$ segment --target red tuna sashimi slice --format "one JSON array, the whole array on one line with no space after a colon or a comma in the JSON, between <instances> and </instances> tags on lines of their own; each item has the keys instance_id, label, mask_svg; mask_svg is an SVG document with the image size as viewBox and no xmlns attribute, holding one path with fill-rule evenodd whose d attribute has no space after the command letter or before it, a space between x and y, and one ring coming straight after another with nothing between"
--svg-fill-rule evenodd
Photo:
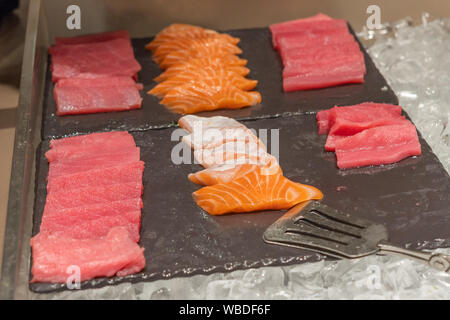
<instances>
[{"instance_id":1,"label":"red tuna sashimi slice","mask_svg":"<svg viewBox=\"0 0 450 320\"><path fill-rule=\"evenodd\" d=\"M126 146L122 147L109 144L97 146L86 146L78 148L70 147L62 147L51 149L44 154L49 162L64 161L79 159L80 161L84 158L100 157L103 154L107 154L118 153L124 149L132 149L137 147L131 146Z\"/></svg>"},{"instance_id":2,"label":"red tuna sashimi slice","mask_svg":"<svg viewBox=\"0 0 450 320\"><path fill-rule=\"evenodd\" d=\"M91 186L100 186L123 183L141 181L144 168L144 162L140 161L135 163L127 163L105 168L94 168L94 169L77 173L66 175L57 176L49 179L47 185L47 190L49 191L56 190L54 191L86 187Z\"/></svg>"},{"instance_id":3,"label":"red tuna sashimi slice","mask_svg":"<svg viewBox=\"0 0 450 320\"><path fill-rule=\"evenodd\" d=\"M329 109L327 110L322 110L317 112L316 116L318 127L319 135L323 135L328 133L330 129L330 126L334 123L334 119L331 119L331 125L330 122L330 118L332 118L331 113L333 109ZM402 110L400 106L387 104L383 104L370 102L365 102L367 103L362 103L357 105L351 106L343 106L338 108L359 108L365 106L371 107L376 106L383 107L387 109L392 111L396 115L401 115ZM358 110L363 112L366 110L364 109ZM335 118L336 113L332 114Z\"/></svg>"},{"instance_id":4,"label":"red tuna sashimi slice","mask_svg":"<svg viewBox=\"0 0 450 320\"><path fill-rule=\"evenodd\" d=\"M410 122L406 120L406 124L377 127L368 129L347 138L336 141L336 149L337 165L340 169L394 163L411 156L417 156L421 154L421 148L416 129L414 125Z\"/></svg>"},{"instance_id":5,"label":"red tuna sashimi slice","mask_svg":"<svg viewBox=\"0 0 450 320\"><path fill-rule=\"evenodd\" d=\"M66 220L71 221L77 217L81 220L90 220L112 215L117 215L124 212L129 212L139 210L143 208L143 203L141 197L132 198L103 203L100 203L63 209L57 209L49 207L46 207L43 214L43 219L52 220L59 223L64 223L65 218Z\"/></svg>"},{"instance_id":6,"label":"red tuna sashimi slice","mask_svg":"<svg viewBox=\"0 0 450 320\"><path fill-rule=\"evenodd\" d=\"M109 44L109 42L114 42L119 40L106 41L99 44L105 44L105 48L90 48L85 46L93 46L98 44L85 44L66 46L62 46L49 49L53 53L50 67L52 71L52 80L56 82L61 79L76 77L83 78L94 78L114 76L123 76L132 77L137 81L137 73L140 71L141 67L132 54L132 49L130 45L125 43L122 47L113 47L117 44ZM106 48L107 44L110 48ZM86 52L86 56L82 55ZM79 50L72 50L76 48Z\"/></svg>"},{"instance_id":7,"label":"red tuna sashimi slice","mask_svg":"<svg viewBox=\"0 0 450 320\"><path fill-rule=\"evenodd\" d=\"M276 37L291 33L301 32L305 30L328 31L334 31L339 29L343 29L348 31L347 22L343 19L331 19L333 18L325 19L314 19L314 17L285 22L278 25L274 25L268 26L273 36L274 32Z\"/></svg>"},{"instance_id":8,"label":"red tuna sashimi slice","mask_svg":"<svg viewBox=\"0 0 450 320\"><path fill-rule=\"evenodd\" d=\"M322 31L334 31L339 30L344 31L348 31L348 27L345 20L337 19L327 20L310 21L300 22L295 26L291 26L275 31L271 30L272 32L272 40L274 48L277 49L279 48L279 38L287 36L292 36L299 32L303 32L305 30L317 30L317 32Z\"/></svg>"},{"instance_id":9,"label":"red tuna sashimi slice","mask_svg":"<svg viewBox=\"0 0 450 320\"><path fill-rule=\"evenodd\" d=\"M109 41L87 44L65 45L55 47L51 47L49 51L52 56L51 68L53 81L55 82L61 79L77 77L80 78L94 78L116 76L125 76L132 77L142 68L134 57L133 50L128 40L122 39L115 39Z\"/></svg>"},{"instance_id":10,"label":"red tuna sashimi slice","mask_svg":"<svg viewBox=\"0 0 450 320\"><path fill-rule=\"evenodd\" d=\"M52 66L55 67L55 62L61 59L67 59L66 62L76 62L76 54L84 53L85 57L78 57L78 61L84 61L92 66L93 62L89 62L87 58L91 58L99 61L102 58L109 58L113 57L115 60L111 62L116 62L120 59L134 60L134 52L131 43L126 39L114 39L109 41L91 43L81 44L50 46L49 51L53 59L57 58L56 61L52 59ZM87 70L87 65L82 65L79 63L76 65ZM121 57L114 57L115 54L119 54L124 55ZM127 75L125 76L132 76L133 74ZM75 61L71 60L75 58ZM64 62L66 60L60 60Z\"/></svg>"},{"instance_id":11,"label":"red tuna sashimi slice","mask_svg":"<svg viewBox=\"0 0 450 320\"><path fill-rule=\"evenodd\" d=\"M329 117L331 110L332 109L328 110L322 110L318 112L317 111L316 117L318 125L318 134L320 135L324 135L328 133L329 129Z\"/></svg>"},{"instance_id":12,"label":"red tuna sashimi slice","mask_svg":"<svg viewBox=\"0 0 450 320\"><path fill-rule=\"evenodd\" d=\"M139 240L140 219L141 215L142 201L140 198L129 199L105 203L83 206L60 210L54 209L48 209L44 212L40 228L40 233L53 234L57 234L61 236L72 237L78 239L93 239L106 236L111 228L121 226L127 229L133 241L138 242Z\"/></svg>"},{"instance_id":13,"label":"red tuna sashimi slice","mask_svg":"<svg viewBox=\"0 0 450 320\"><path fill-rule=\"evenodd\" d=\"M330 135L352 135L368 128L391 124L394 122L403 121L405 117L388 111L382 112L386 110L372 110L377 108L366 107L366 111L356 112L355 113L353 118L346 118L339 116L336 117L332 126L329 132Z\"/></svg>"},{"instance_id":14,"label":"red tuna sashimi slice","mask_svg":"<svg viewBox=\"0 0 450 320\"><path fill-rule=\"evenodd\" d=\"M143 84L134 82L137 75L132 77L124 76L99 77L97 78L70 78L62 79L57 82L58 87L98 87L131 87L135 86L139 90L143 90Z\"/></svg>"},{"instance_id":15,"label":"red tuna sashimi slice","mask_svg":"<svg viewBox=\"0 0 450 320\"><path fill-rule=\"evenodd\" d=\"M284 51L296 48L298 49L303 48L311 47L334 44L350 42L354 42L355 38L346 30L340 29L335 30L308 30L300 31L294 34L289 34L281 35L278 41L279 45L278 49L281 55Z\"/></svg>"},{"instance_id":16,"label":"red tuna sashimi slice","mask_svg":"<svg viewBox=\"0 0 450 320\"><path fill-rule=\"evenodd\" d=\"M333 20L332 18L324 14L320 13L310 17L297 19L283 22L270 25L269 28L271 32L272 36L272 40L274 48L277 48L277 41L274 40L278 35L289 30L299 30L305 23L323 20Z\"/></svg>"},{"instance_id":17,"label":"red tuna sashimi slice","mask_svg":"<svg viewBox=\"0 0 450 320\"><path fill-rule=\"evenodd\" d=\"M82 151L79 157L77 156L60 159L49 163L50 170L49 171L49 176L53 176L57 173L70 174L83 171L93 169L97 167L108 167L121 164L120 161L124 163L137 162L140 160L140 147L129 147L105 149L98 147L99 152L87 153L93 149L87 147L82 149L87 152ZM67 169L67 171L63 173L62 169Z\"/></svg>"},{"instance_id":18,"label":"red tuna sashimi slice","mask_svg":"<svg viewBox=\"0 0 450 320\"><path fill-rule=\"evenodd\" d=\"M53 190L47 194L45 210L55 209L54 210L70 208L86 205L96 204L135 198L139 198L141 196L143 188L142 181L136 181L138 182L133 182L109 185L101 186L92 186L75 189L61 190Z\"/></svg>"},{"instance_id":19,"label":"red tuna sashimi slice","mask_svg":"<svg viewBox=\"0 0 450 320\"><path fill-rule=\"evenodd\" d=\"M127 30L119 30L115 31L100 33L83 35L74 37L55 37L55 46L63 45L84 44L89 43L93 43L107 41L120 38L125 39L130 41L130 36Z\"/></svg>"},{"instance_id":20,"label":"red tuna sashimi slice","mask_svg":"<svg viewBox=\"0 0 450 320\"><path fill-rule=\"evenodd\" d=\"M287 63L289 61L301 60L305 65L307 62L316 63L319 61L332 61L338 56L354 56L356 61L361 61L362 54L359 46L356 41L349 41L344 43L323 45L319 46L309 46L301 49L297 48L289 49L281 51L280 53L283 63Z\"/></svg>"},{"instance_id":21,"label":"red tuna sashimi slice","mask_svg":"<svg viewBox=\"0 0 450 320\"><path fill-rule=\"evenodd\" d=\"M353 83L364 83L364 70L360 67L356 65L344 65L338 67L330 68L323 70L319 69L313 72L294 76L286 77L283 80L283 88L284 92L288 92L302 90L319 89L339 85Z\"/></svg>"},{"instance_id":22,"label":"red tuna sashimi slice","mask_svg":"<svg viewBox=\"0 0 450 320\"><path fill-rule=\"evenodd\" d=\"M113 87L60 87L56 85L54 90L54 94L57 106L57 115L85 114L115 111L122 111L141 108L142 100L136 85L131 86Z\"/></svg>"},{"instance_id":23,"label":"red tuna sashimi slice","mask_svg":"<svg viewBox=\"0 0 450 320\"><path fill-rule=\"evenodd\" d=\"M131 149L136 148L133 137L130 135L128 136L125 135L121 136L116 139L106 139L90 144L81 144L72 146L69 144L61 145L57 147L53 147L44 154L49 162L67 160L77 158L90 158L94 156L98 156L104 153L106 154L117 153L121 150L126 149Z\"/></svg>"},{"instance_id":24,"label":"red tuna sashimi slice","mask_svg":"<svg viewBox=\"0 0 450 320\"><path fill-rule=\"evenodd\" d=\"M62 79L58 81L57 86L60 87L79 87L83 88L88 87L92 87L96 88L101 87L131 87L136 86L140 91L143 84L137 84L132 77L118 76L114 76L112 77L86 78L72 78Z\"/></svg>"},{"instance_id":25,"label":"red tuna sashimi slice","mask_svg":"<svg viewBox=\"0 0 450 320\"><path fill-rule=\"evenodd\" d=\"M70 237L76 239L98 239L105 236L113 227L124 227L129 233L130 238L135 242L138 242L140 237L139 235L141 211L137 211L122 211L119 215L100 217L89 220L76 220L74 219L55 222L51 219L48 220L43 218L41 225L41 233L56 235L63 237Z\"/></svg>"},{"instance_id":26,"label":"red tuna sashimi slice","mask_svg":"<svg viewBox=\"0 0 450 320\"><path fill-rule=\"evenodd\" d=\"M63 237L41 234L39 234L31 239L33 262L31 271L33 275L31 282L42 282L65 283L73 272L68 268L72 266L79 266L81 281L103 276L110 277L115 275L120 276L124 276L141 271L145 266L145 259L143 253L144 249L139 247L129 236L128 231L124 228L118 227L111 230L106 237L99 239L75 239L68 237Z\"/></svg>"},{"instance_id":27,"label":"red tuna sashimi slice","mask_svg":"<svg viewBox=\"0 0 450 320\"><path fill-rule=\"evenodd\" d=\"M133 148L126 148L111 154L106 154L94 155L91 157L86 157L81 160L76 158L63 161L51 162L49 168L48 178L49 180L54 177L64 175L68 175L80 172L91 170L95 168L103 168L125 164L135 163L140 161L140 150L137 146Z\"/></svg>"},{"instance_id":28,"label":"red tuna sashimi slice","mask_svg":"<svg viewBox=\"0 0 450 320\"><path fill-rule=\"evenodd\" d=\"M329 117L329 124L330 128L325 147L325 151L334 151L336 142L338 140L357 133L369 128L387 125L401 124L405 121L405 117L401 115L401 107L396 105L371 103L363 103L355 106L339 107L335 107L330 110Z\"/></svg>"},{"instance_id":29,"label":"red tuna sashimi slice","mask_svg":"<svg viewBox=\"0 0 450 320\"><path fill-rule=\"evenodd\" d=\"M287 21L273 24L269 26L270 31L273 32L277 32L287 30L285 29L289 30L293 27L295 27L304 23L304 22L308 22L322 20L333 20L332 18L327 15L320 13L319 13L315 15L314 16L292 20Z\"/></svg>"},{"instance_id":30,"label":"red tuna sashimi slice","mask_svg":"<svg viewBox=\"0 0 450 320\"><path fill-rule=\"evenodd\" d=\"M350 135L370 127L371 123L381 120L392 119L404 119L401 115L402 109L400 106L396 105L380 103L367 102L356 105L340 107L336 106L330 109L329 118L330 133L342 135Z\"/></svg>"},{"instance_id":31,"label":"red tuna sashimi slice","mask_svg":"<svg viewBox=\"0 0 450 320\"><path fill-rule=\"evenodd\" d=\"M325 145L325 151L335 151L336 143L341 140L353 135L353 134L346 135L342 135L329 133ZM398 125L403 124L408 121L402 117L398 119L391 119L381 120L373 123L369 126L365 127L367 128L357 131L360 132L366 129L391 125Z\"/></svg>"},{"instance_id":32,"label":"red tuna sashimi slice","mask_svg":"<svg viewBox=\"0 0 450 320\"><path fill-rule=\"evenodd\" d=\"M284 66L283 73L283 78L284 78L307 74L315 74L324 73L328 71L343 69L346 69L361 73L364 75L366 72L364 55L360 51L356 51L351 54L337 55L332 59L313 60L313 58L308 60L298 59L287 59L283 61Z\"/></svg>"},{"instance_id":33,"label":"red tuna sashimi slice","mask_svg":"<svg viewBox=\"0 0 450 320\"><path fill-rule=\"evenodd\" d=\"M77 147L95 144L97 145L101 145L108 141L113 141L118 144L118 147L131 146L135 146L134 140L133 136L126 131L114 131L110 132L106 132L94 133L63 138L57 139L52 139L50 142L50 147L52 148L65 146L66 147Z\"/></svg>"}]
</instances>

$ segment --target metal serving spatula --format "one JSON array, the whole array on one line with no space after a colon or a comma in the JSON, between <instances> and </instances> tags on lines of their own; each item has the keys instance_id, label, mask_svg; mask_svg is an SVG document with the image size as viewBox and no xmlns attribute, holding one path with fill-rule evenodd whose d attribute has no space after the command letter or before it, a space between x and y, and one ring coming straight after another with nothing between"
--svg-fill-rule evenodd
<instances>
[{"instance_id":1,"label":"metal serving spatula","mask_svg":"<svg viewBox=\"0 0 450 320\"><path fill-rule=\"evenodd\" d=\"M397 254L426 262L431 266L442 271L450 272L450 255L429 253L404 249L387 243L388 236L386 228L382 225L363 219L354 217L329 207L318 201L310 201L296 205L267 229L263 236L264 241L268 243L306 249L318 252L327 255L340 258L357 258L373 254Z\"/></svg>"}]
</instances>

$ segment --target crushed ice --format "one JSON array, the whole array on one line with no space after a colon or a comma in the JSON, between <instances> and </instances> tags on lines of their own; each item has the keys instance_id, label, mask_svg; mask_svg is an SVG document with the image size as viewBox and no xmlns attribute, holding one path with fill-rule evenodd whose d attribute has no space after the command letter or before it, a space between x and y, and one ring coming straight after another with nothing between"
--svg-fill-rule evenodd
<instances>
[{"instance_id":1,"label":"crushed ice","mask_svg":"<svg viewBox=\"0 0 450 320\"><path fill-rule=\"evenodd\" d=\"M448 172L450 168L450 58L448 54L450 50L450 19L439 19L431 20L429 13L424 13L422 17L422 24L414 27L409 18L397 22L390 25L385 26L384 32L379 32L374 37L363 30L360 34L365 40L376 39L368 50L377 66L399 98L400 105L406 110L419 130L443 164Z\"/></svg>"},{"instance_id":2,"label":"crushed ice","mask_svg":"<svg viewBox=\"0 0 450 320\"><path fill-rule=\"evenodd\" d=\"M218 273L206 276L197 276L130 285L126 283L120 285L80 291L68 291L52 294L31 294L31 298L40 299L54 298L59 299L450 299L450 275L432 269L426 265L414 261L393 256L371 256L355 260L323 261L285 267L267 267L227 273ZM410 17L391 24L386 23L381 30L373 31L364 30L358 35L365 40L370 40L374 42L369 48L368 52L399 98L400 105L405 108L415 124L448 171L450 167L450 58L450 19L437 19L430 21L429 15L425 13L420 26L413 26ZM450 249L437 249L438 252L450 253Z\"/></svg>"}]
</instances>

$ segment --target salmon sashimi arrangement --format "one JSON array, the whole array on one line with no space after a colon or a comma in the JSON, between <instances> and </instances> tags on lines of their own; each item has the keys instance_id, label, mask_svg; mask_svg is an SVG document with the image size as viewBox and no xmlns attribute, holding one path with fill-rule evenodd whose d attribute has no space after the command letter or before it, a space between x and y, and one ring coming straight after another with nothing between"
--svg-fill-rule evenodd
<instances>
[{"instance_id":1,"label":"salmon sashimi arrangement","mask_svg":"<svg viewBox=\"0 0 450 320\"><path fill-rule=\"evenodd\" d=\"M166 70L154 80L160 83L149 91L149 94L162 98L161 103L174 113L188 114L219 109L235 109L254 105L261 102L261 95L256 91L252 91L257 85L258 81L245 78L251 70L245 68L247 61L238 57L243 51L237 46L239 39L226 34L222 34L215 31L185 24L173 24L162 30L146 48L153 53L153 59L161 68Z\"/></svg>"},{"instance_id":2,"label":"salmon sashimi arrangement","mask_svg":"<svg viewBox=\"0 0 450 320\"><path fill-rule=\"evenodd\" d=\"M126 30L116 31L69 38L56 38L54 46L50 47L52 79L55 83L54 94L57 106L57 115L61 116L65 115L120 111L141 108L142 99L139 93L143 86L135 82L141 67L135 59L130 37Z\"/></svg>"},{"instance_id":3,"label":"salmon sashimi arrangement","mask_svg":"<svg viewBox=\"0 0 450 320\"><path fill-rule=\"evenodd\" d=\"M192 115L186 115L179 120L178 125L190 133L183 137L183 141L194 149L194 159L206 169L188 175L188 179L194 183L206 186L193 193L194 200L204 210L212 215L219 215L230 213L251 212L265 210L278 210L287 209L301 202L316 199L320 199L324 196L317 188L291 181L284 176L276 158L268 153L265 146L252 131L234 119L219 116L206 118Z\"/></svg>"},{"instance_id":4,"label":"salmon sashimi arrangement","mask_svg":"<svg viewBox=\"0 0 450 320\"><path fill-rule=\"evenodd\" d=\"M338 19L333 19L321 13L313 17L274 24L270 26L274 48L279 51L283 64L283 88L285 92L323 88L333 86L350 83L363 83L366 70L364 56L358 44L348 30L346 21Z\"/></svg>"},{"instance_id":5,"label":"salmon sashimi arrangement","mask_svg":"<svg viewBox=\"0 0 450 320\"><path fill-rule=\"evenodd\" d=\"M31 241L33 258L32 271L32 282L50 282L65 283L68 277L67 268L74 265L80 267L81 281L103 276L124 276L141 271L145 266L143 249L138 246L141 216L143 184L142 179L144 164L140 159L139 147L135 145L134 138L127 132L105 132L59 139L50 141L50 150L45 154L50 165L47 186L47 196L39 232Z\"/></svg>"},{"instance_id":6,"label":"salmon sashimi arrangement","mask_svg":"<svg viewBox=\"0 0 450 320\"><path fill-rule=\"evenodd\" d=\"M340 107L336 106L331 109L317 112L318 133L322 135L328 134L325 146L325 151L336 151L337 165L340 169L394 163L411 156L420 156L421 148L417 132L414 125L401 114L403 109L399 106L379 103L368 102L357 105Z\"/></svg>"}]
</instances>

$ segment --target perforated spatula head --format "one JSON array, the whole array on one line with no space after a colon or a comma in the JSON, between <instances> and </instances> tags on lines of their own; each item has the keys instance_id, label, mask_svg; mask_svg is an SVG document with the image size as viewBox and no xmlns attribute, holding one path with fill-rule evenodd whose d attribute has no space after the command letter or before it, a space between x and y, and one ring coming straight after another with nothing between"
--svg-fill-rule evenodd
<instances>
[{"instance_id":1,"label":"perforated spatula head","mask_svg":"<svg viewBox=\"0 0 450 320\"><path fill-rule=\"evenodd\" d=\"M385 241L388 237L386 228L382 225L364 219L353 217L349 214L333 209L318 201L309 201L297 205L290 210L267 229L263 236L264 241L268 243L301 248L311 250L335 257L356 258L365 256L376 253L380 250L377 244L381 241Z\"/></svg>"}]
</instances>

